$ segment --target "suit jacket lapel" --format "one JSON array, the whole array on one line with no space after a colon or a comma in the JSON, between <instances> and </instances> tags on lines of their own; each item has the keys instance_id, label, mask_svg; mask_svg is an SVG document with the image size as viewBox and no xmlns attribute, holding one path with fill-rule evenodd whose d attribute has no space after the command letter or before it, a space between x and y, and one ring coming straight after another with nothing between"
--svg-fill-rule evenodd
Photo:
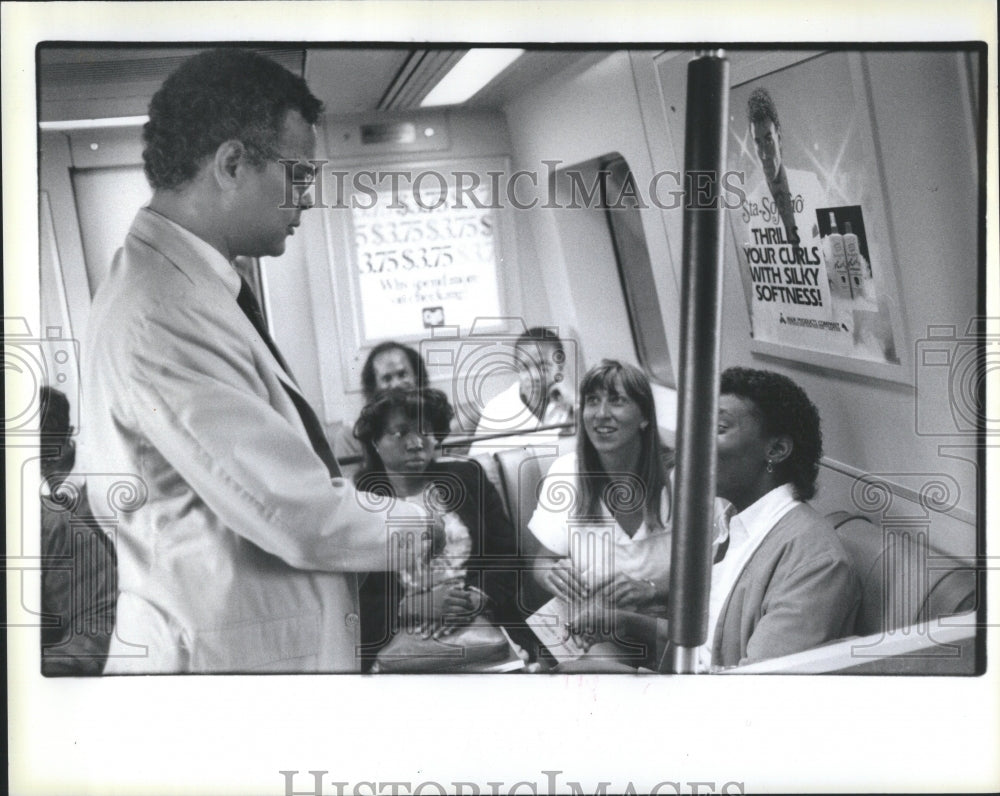
<instances>
[{"instance_id":1,"label":"suit jacket lapel","mask_svg":"<svg viewBox=\"0 0 1000 796\"><path fill-rule=\"evenodd\" d=\"M273 372L286 388L300 395L301 391L293 378L275 357L265 342L237 304L236 299L198 250L174 230L171 224L147 208L142 208L136 216L129 233L157 251L194 284L205 303L213 308L213 312L224 314L229 325L244 330L246 338L252 342L257 353L266 361Z\"/></svg>"}]
</instances>

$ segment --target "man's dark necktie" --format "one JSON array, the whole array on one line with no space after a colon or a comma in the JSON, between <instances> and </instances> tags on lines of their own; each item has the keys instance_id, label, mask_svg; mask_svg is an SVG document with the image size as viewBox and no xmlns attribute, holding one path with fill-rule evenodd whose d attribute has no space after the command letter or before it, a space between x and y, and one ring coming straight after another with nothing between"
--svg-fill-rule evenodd
<instances>
[{"instance_id":1,"label":"man's dark necktie","mask_svg":"<svg viewBox=\"0 0 1000 796\"><path fill-rule=\"evenodd\" d=\"M326 466L331 477L339 477L341 474L339 466L326 438L319 421L313 410L300 394L283 383L284 388L295 406L306 430L313 449ZM257 300L246 281L241 278L241 287L237 300L238 305L247 317L290 379L295 380L268 331Z\"/></svg>"}]
</instances>

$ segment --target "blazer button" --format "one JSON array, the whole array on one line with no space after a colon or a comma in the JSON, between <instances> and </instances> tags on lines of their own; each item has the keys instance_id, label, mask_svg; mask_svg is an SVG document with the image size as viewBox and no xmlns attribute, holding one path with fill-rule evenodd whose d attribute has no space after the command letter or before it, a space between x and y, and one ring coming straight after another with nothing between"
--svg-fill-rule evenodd
<instances>
[{"instance_id":1,"label":"blazer button","mask_svg":"<svg viewBox=\"0 0 1000 796\"><path fill-rule=\"evenodd\" d=\"M357 626L360 622L360 618L358 614L353 612L346 615L345 619L345 623L348 627L352 627Z\"/></svg>"}]
</instances>

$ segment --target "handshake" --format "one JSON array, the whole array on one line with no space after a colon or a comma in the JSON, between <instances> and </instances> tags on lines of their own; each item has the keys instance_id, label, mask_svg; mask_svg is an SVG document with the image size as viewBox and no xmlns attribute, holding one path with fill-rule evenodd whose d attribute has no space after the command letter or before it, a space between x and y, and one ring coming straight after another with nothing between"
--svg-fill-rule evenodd
<instances>
[{"instance_id":1,"label":"handshake","mask_svg":"<svg viewBox=\"0 0 1000 796\"><path fill-rule=\"evenodd\" d=\"M446 540L444 520L441 514L413 504L404 504L414 512L409 516L399 517L390 517L386 526L389 544L389 569L400 573L404 583L419 577L422 572L427 569L434 554L444 551Z\"/></svg>"},{"instance_id":2,"label":"handshake","mask_svg":"<svg viewBox=\"0 0 1000 796\"><path fill-rule=\"evenodd\" d=\"M407 626L416 628L426 636L440 637L469 622L484 612L487 600L486 595L478 589L466 586L460 573L453 569L446 553L446 532L444 518L441 513L429 509L421 522L413 520L400 527L389 526L392 543L391 568L397 572L406 592L399 606L399 616Z\"/></svg>"}]
</instances>

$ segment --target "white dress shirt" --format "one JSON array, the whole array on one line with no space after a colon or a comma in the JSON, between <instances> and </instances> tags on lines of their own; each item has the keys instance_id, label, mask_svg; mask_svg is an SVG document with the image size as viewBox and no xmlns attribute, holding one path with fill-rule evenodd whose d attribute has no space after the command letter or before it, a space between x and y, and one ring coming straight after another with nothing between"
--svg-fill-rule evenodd
<instances>
[{"instance_id":1,"label":"white dress shirt","mask_svg":"<svg viewBox=\"0 0 1000 796\"><path fill-rule=\"evenodd\" d=\"M794 496L792 485L787 483L770 491L740 513L729 515L729 544L725 556L712 567L707 641L699 650L699 665L706 670L711 666L711 652L717 624L724 605L747 563L771 530L785 514L800 503Z\"/></svg>"},{"instance_id":2,"label":"white dress shirt","mask_svg":"<svg viewBox=\"0 0 1000 796\"><path fill-rule=\"evenodd\" d=\"M238 297L242 282L241 277L232 264L216 249L207 242L182 226L153 210L146 208L148 212L153 213L176 231L178 235L184 239L190 247L196 251L215 274L219 276L225 286L232 294L234 299Z\"/></svg>"},{"instance_id":3,"label":"white dress shirt","mask_svg":"<svg viewBox=\"0 0 1000 796\"><path fill-rule=\"evenodd\" d=\"M596 588L621 573L637 579L658 579L669 575L672 527L668 487L662 490L659 514L664 522L664 527L649 527L644 519L631 537L620 525L602 501L600 505L601 517L578 520L571 516L571 510L578 495L578 467L576 453L568 453L555 460L540 487L539 502L528 524L529 529L542 545L557 555L571 558L577 571L591 588Z\"/></svg>"},{"instance_id":4,"label":"white dress shirt","mask_svg":"<svg viewBox=\"0 0 1000 796\"><path fill-rule=\"evenodd\" d=\"M570 405L554 401L548 401L542 420L538 418L522 400L520 382L516 381L508 388L489 401L483 410L475 432L477 437L496 434L506 434L510 435L471 443L469 454L493 453L509 449L530 446L557 446L565 437L558 430L538 431L539 427L567 422L572 419L572 410Z\"/></svg>"}]
</instances>

